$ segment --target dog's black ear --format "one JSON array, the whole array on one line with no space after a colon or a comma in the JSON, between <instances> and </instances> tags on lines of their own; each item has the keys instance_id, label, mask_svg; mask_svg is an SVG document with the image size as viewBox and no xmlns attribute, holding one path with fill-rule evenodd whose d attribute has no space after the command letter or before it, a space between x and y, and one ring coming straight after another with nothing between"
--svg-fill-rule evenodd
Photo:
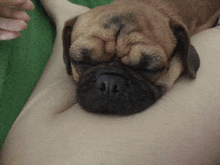
<instances>
[{"instance_id":1,"label":"dog's black ear","mask_svg":"<svg viewBox=\"0 0 220 165\"><path fill-rule=\"evenodd\" d=\"M196 50L190 43L190 40L188 32L186 28L183 24L179 23L178 24L176 20L170 19L169 22L170 27L173 33L176 38L177 42L174 52L174 56L177 52L178 53L180 54L182 58L183 64L185 68L186 73L188 73L190 77L195 78L200 65L200 59Z\"/></svg>"},{"instance_id":2,"label":"dog's black ear","mask_svg":"<svg viewBox=\"0 0 220 165\"><path fill-rule=\"evenodd\" d=\"M200 66L200 59L198 54L196 50L193 45L190 44L188 52L188 57L187 55L186 63L188 71L188 72L192 78L196 78L196 74Z\"/></svg>"},{"instance_id":3,"label":"dog's black ear","mask_svg":"<svg viewBox=\"0 0 220 165\"><path fill-rule=\"evenodd\" d=\"M69 51L71 44L71 35L73 28L74 25L78 17L75 17L71 19L66 22L64 26L62 34L63 46L63 56L64 62L66 65L66 69L68 74L71 75L72 75L71 62L70 58Z\"/></svg>"}]
</instances>

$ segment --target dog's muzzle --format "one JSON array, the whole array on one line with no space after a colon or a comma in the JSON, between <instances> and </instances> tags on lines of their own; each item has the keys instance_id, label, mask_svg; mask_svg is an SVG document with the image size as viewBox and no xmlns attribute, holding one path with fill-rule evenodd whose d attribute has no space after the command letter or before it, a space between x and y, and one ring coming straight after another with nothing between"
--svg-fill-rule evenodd
<instances>
[{"instance_id":1,"label":"dog's muzzle","mask_svg":"<svg viewBox=\"0 0 220 165\"><path fill-rule=\"evenodd\" d=\"M132 114L143 111L146 108L150 106L159 99L162 94L161 91L161 87L153 85L150 81L145 83L139 80L133 76L123 69L115 66L108 66L106 67L98 68L90 72L88 72L81 76L80 80L78 84L77 93L77 98L82 108L90 112L99 113L110 114L127 115Z\"/></svg>"}]
</instances>

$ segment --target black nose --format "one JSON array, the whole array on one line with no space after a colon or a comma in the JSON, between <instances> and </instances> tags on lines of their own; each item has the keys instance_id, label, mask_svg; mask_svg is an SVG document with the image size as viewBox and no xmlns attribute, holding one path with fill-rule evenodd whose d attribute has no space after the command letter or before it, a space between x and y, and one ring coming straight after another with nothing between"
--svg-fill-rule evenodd
<instances>
[{"instance_id":1,"label":"black nose","mask_svg":"<svg viewBox=\"0 0 220 165\"><path fill-rule=\"evenodd\" d=\"M98 89L101 95L111 97L115 97L122 92L123 92L123 91L125 87L125 79L123 77L115 75L111 75L106 74L99 76L96 82L96 86Z\"/></svg>"}]
</instances>

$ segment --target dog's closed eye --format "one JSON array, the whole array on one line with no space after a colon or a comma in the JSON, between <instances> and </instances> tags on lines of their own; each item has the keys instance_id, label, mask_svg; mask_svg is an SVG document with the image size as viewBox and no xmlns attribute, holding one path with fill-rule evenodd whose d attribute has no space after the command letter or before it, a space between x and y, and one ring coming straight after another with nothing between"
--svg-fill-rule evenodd
<instances>
[{"instance_id":1,"label":"dog's closed eye","mask_svg":"<svg viewBox=\"0 0 220 165\"><path fill-rule=\"evenodd\" d=\"M86 48L78 48L80 49L75 49L75 50L71 52L71 60L73 64L78 64L92 66L98 65L100 62L100 61L93 58L92 57L92 51Z\"/></svg>"},{"instance_id":2,"label":"dog's closed eye","mask_svg":"<svg viewBox=\"0 0 220 165\"><path fill-rule=\"evenodd\" d=\"M137 64L133 65L132 68L137 71L144 71L155 72L159 72L163 71L166 67L165 63L163 63L160 57L160 55L147 55L144 53L142 53L140 60Z\"/></svg>"}]
</instances>

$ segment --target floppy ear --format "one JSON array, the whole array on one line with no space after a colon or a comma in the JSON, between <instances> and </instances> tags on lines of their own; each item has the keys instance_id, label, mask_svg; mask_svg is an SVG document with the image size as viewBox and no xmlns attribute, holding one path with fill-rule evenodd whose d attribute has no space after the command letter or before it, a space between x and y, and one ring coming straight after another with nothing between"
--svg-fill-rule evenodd
<instances>
[{"instance_id":1,"label":"floppy ear","mask_svg":"<svg viewBox=\"0 0 220 165\"><path fill-rule=\"evenodd\" d=\"M64 26L62 34L63 44L63 56L64 62L66 65L66 69L68 74L71 75L72 75L71 62L70 58L69 51L71 44L71 36L73 28L74 25L78 17L75 17L71 19L66 22Z\"/></svg>"},{"instance_id":2,"label":"floppy ear","mask_svg":"<svg viewBox=\"0 0 220 165\"><path fill-rule=\"evenodd\" d=\"M177 43L174 52L174 56L177 52L178 53L181 55L184 67L185 67L185 71L188 73L191 78L195 78L200 65L200 60L197 52L195 48L190 44L190 40L188 32L186 28L183 24L179 23L178 23L172 19L170 19L169 22L170 27L173 32L174 36L176 37Z\"/></svg>"}]
</instances>

